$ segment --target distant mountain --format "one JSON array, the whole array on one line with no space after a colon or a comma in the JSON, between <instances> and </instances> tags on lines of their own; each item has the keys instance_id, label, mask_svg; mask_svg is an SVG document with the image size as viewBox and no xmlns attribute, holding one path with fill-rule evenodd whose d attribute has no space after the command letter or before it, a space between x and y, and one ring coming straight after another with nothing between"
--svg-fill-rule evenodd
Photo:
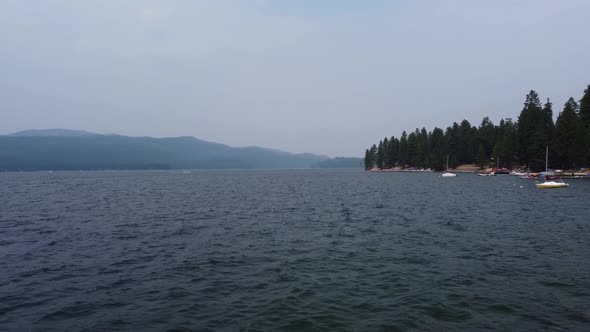
<instances>
[{"instance_id":1,"label":"distant mountain","mask_svg":"<svg viewBox=\"0 0 590 332\"><path fill-rule=\"evenodd\" d=\"M33 129L29 130L25 130L14 133L8 136L36 136L55 137L53 136L62 137L71 137L90 136L99 135L97 134L81 130L57 129Z\"/></svg>"},{"instance_id":2,"label":"distant mountain","mask_svg":"<svg viewBox=\"0 0 590 332\"><path fill-rule=\"evenodd\" d=\"M337 157L329 159L320 161L311 165L311 168L333 168L331 169L340 168L345 168L352 169L356 168L361 169L363 166L363 162L361 158L347 157Z\"/></svg>"},{"instance_id":3,"label":"distant mountain","mask_svg":"<svg viewBox=\"0 0 590 332\"><path fill-rule=\"evenodd\" d=\"M52 130L23 131L14 135L0 136L0 171L70 170L144 169L300 169L309 168L316 163L327 160L327 157L310 154L296 154L257 147L236 148L221 144L209 142L190 137L159 138L93 134L82 131Z\"/></svg>"}]
</instances>

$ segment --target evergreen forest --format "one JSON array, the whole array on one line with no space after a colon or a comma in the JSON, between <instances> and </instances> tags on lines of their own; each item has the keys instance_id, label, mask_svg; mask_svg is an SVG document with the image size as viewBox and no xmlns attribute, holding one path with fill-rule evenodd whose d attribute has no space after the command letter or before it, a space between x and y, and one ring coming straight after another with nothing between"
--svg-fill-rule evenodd
<instances>
[{"instance_id":1,"label":"evergreen forest","mask_svg":"<svg viewBox=\"0 0 590 332\"><path fill-rule=\"evenodd\" d=\"M553 169L576 169L586 167L590 161L590 84L579 101L569 98L554 121L553 103L548 99L543 104L538 94L533 90L527 94L522 111L516 120L510 118L502 119L495 125L487 116L478 127L465 120L459 123L455 122L444 130L436 127L430 131L424 128L408 132L404 131L399 138L394 136L385 138L365 151L364 164L365 169L379 168L386 169L395 167L431 169L440 171L445 169L448 156L450 169L462 164L478 164L482 169L491 165L509 168L526 168L532 171L540 171L545 169L545 150L549 147L550 164Z\"/></svg>"}]
</instances>

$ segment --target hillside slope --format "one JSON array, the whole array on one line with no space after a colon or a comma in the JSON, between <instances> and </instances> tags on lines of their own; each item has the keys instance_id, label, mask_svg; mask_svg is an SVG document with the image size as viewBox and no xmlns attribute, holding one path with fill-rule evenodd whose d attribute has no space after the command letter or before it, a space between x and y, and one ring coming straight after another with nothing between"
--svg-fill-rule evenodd
<instances>
[{"instance_id":1,"label":"hillside slope","mask_svg":"<svg viewBox=\"0 0 590 332\"><path fill-rule=\"evenodd\" d=\"M74 136L70 135L44 136L30 135L0 136L0 170L6 171L63 170L141 169L274 169L285 168L294 169L309 168L313 164L329 158L311 154L295 154L256 147L236 148L221 144L208 142L191 137L159 138L143 137L133 137L114 135L90 135Z\"/></svg>"}]
</instances>

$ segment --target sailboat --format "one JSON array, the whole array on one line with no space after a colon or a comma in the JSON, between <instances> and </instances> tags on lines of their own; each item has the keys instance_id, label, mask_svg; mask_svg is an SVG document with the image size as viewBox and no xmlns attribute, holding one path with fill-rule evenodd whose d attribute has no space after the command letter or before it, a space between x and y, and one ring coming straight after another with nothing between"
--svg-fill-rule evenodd
<instances>
[{"instance_id":1,"label":"sailboat","mask_svg":"<svg viewBox=\"0 0 590 332\"><path fill-rule=\"evenodd\" d=\"M449 157L447 154L447 161L446 168L446 172L442 174L442 177L455 177L458 176L454 173L452 173L448 171L449 167L448 164L449 166Z\"/></svg>"},{"instance_id":2,"label":"sailboat","mask_svg":"<svg viewBox=\"0 0 590 332\"><path fill-rule=\"evenodd\" d=\"M536 188L547 189L562 188L567 187L570 185L568 183L564 183L561 179L559 181L555 181L550 179L549 175L546 175L544 183L540 183L536 184ZM548 147L547 145L546 152L546 163L545 174L549 173L548 172Z\"/></svg>"}]
</instances>

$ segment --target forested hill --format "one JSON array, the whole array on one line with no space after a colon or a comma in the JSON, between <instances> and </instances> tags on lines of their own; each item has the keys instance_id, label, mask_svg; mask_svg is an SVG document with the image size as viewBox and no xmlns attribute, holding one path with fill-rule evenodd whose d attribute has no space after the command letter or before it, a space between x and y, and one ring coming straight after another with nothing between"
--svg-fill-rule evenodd
<instances>
[{"instance_id":1,"label":"forested hill","mask_svg":"<svg viewBox=\"0 0 590 332\"><path fill-rule=\"evenodd\" d=\"M330 159L326 157L310 154L295 154L256 147L236 148L221 144L208 142L191 137L162 138L140 137L131 137L115 135L101 135L84 132L52 132L24 132L16 135L0 136L0 171L70 170L142 169L295 169L310 168L313 164Z\"/></svg>"},{"instance_id":2,"label":"forested hill","mask_svg":"<svg viewBox=\"0 0 590 332\"><path fill-rule=\"evenodd\" d=\"M554 168L568 169L586 167L590 161L590 84L578 103L573 97L568 100L554 122L553 105L548 98L543 105L536 91L531 91L526 97L523 109L517 119L503 119L496 125L486 116L478 127L474 126L466 120L451 125L444 130L438 127L429 132L424 128L408 133L404 131L400 137L385 138L365 151L364 165L367 170L371 168L414 167L444 170L448 155L450 167L462 164L478 164L483 167L499 163L503 167L525 166L535 171L544 170L545 164L545 150L549 145L550 153L550 165Z\"/></svg>"}]
</instances>

